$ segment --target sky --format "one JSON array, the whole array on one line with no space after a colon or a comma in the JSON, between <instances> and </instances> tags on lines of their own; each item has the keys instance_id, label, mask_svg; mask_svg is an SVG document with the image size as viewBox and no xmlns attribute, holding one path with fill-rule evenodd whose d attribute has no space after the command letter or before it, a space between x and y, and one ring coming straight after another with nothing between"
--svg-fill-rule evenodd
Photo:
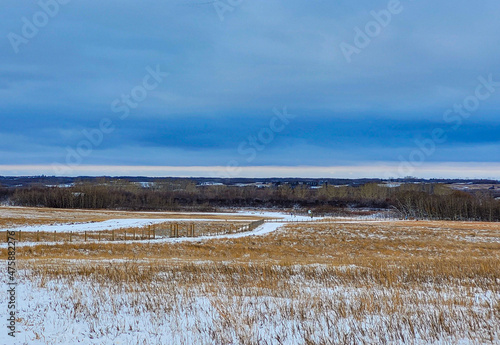
<instances>
[{"instance_id":1,"label":"sky","mask_svg":"<svg viewBox=\"0 0 500 345\"><path fill-rule=\"evenodd\" d=\"M262 0L76 1L65 0L17 1L0 0L0 175L164 175L237 177L242 176L387 177L476 177L500 179L500 121L498 114L500 107L500 2L397 0L386 1Z\"/></svg>"}]
</instances>

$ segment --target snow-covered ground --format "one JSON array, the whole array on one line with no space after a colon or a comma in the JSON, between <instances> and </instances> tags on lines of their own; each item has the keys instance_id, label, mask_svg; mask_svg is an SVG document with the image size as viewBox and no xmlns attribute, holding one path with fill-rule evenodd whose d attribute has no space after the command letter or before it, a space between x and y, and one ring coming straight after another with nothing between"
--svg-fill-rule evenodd
<instances>
[{"instance_id":1,"label":"snow-covered ground","mask_svg":"<svg viewBox=\"0 0 500 345\"><path fill-rule=\"evenodd\" d=\"M343 285L331 278L331 271L326 271L322 279L310 278L318 273L321 278L323 268L289 267L297 273L291 276L282 289L271 291L250 286L220 284L221 290L205 290L204 286L219 285L207 276L206 284L192 286L179 283L175 275L169 274L154 283L131 282L125 285L88 278L44 280L38 277L24 281L17 287L19 316L22 320L17 325L19 332L15 343L7 335L4 326L0 336L0 344L56 345L77 344L91 345L140 344L241 344L245 343L286 344L377 344L498 344L498 326L491 311L499 297L497 293L474 288L463 291L443 286L429 286L428 290L403 289L396 290L375 285L369 288ZM5 298L0 300L0 310L7 310ZM370 306L380 306L381 309L370 310ZM339 269L356 270L356 266ZM471 339L484 339L478 343ZM457 304L456 300L462 301L464 305Z\"/></svg>"},{"instance_id":2,"label":"snow-covered ground","mask_svg":"<svg viewBox=\"0 0 500 345\"><path fill-rule=\"evenodd\" d=\"M27 226L4 229L0 229L0 231L4 231L8 230L13 231L34 232L38 231L44 232L69 233L67 232L80 233L87 231L97 231L116 230L124 228L139 227L145 227L149 225L170 222L225 222L225 219L195 218L166 218L162 219L113 219L100 222L71 223ZM164 238L149 241L160 242L194 242L218 238L224 239L263 235L275 231L286 222L295 221L293 222L311 221L310 217L292 215L288 213L274 212L242 211L233 214L240 216L242 215L249 216L256 216L268 218L273 218L273 223L266 223L251 231L237 233L205 236L200 236L193 238L188 237L174 238ZM35 242L23 242L16 244L20 247L25 246L39 245L41 243ZM224 215L231 219L231 213L205 213L205 215ZM248 220L239 220L237 219L230 222L237 222L248 223ZM7 248L7 243L0 243L0 248ZM54 242L45 242L48 246ZM119 243L123 241L114 241L114 243ZM126 241L129 243L134 241ZM314 219L321 219L317 217Z\"/></svg>"},{"instance_id":3,"label":"snow-covered ground","mask_svg":"<svg viewBox=\"0 0 500 345\"><path fill-rule=\"evenodd\" d=\"M7 335L6 316L0 319L0 344L82 344L86 345L103 344L240 344L244 343L289 344L363 344L494 344L499 343L498 307L500 303L500 294L495 285L471 279L463 282L452 280L441 283L444 276L417 284L409 278L387 285L377 282L386 273L386 267L374 273L374 268L352 263L335 267L324 264L265 264L250 260L244 263L232 262L229 255L227 261L199 261L181 262L182 258L150 260L147 256L138 260L115 257L109 260L105 257L94 259L51 260L46 257L27 261L19 274L19 284L16 288L19 333L15 342ZM289 221L302 221L299 232L303 237L290 237L289 246L302 239L306 242L321 236L343 237L342 247L354 239L386 240L390 245L395 233L386 220L386 227L378 226L378 220L336 219L337 224L377 223L374 228L331 226L318 220L281 213L248 211L237 213L280 219L275 222L267 222L249 232L193 238L168 238L152 240L156 243L238 238L249 236L264 236L278 230ZM197 221L193 219L120 219L96 223L56 225L66 232L68 227L108 230L168 221ZM407 250L405 243L424 233L409 227L397 231L398 245ZM157 269L143 281L132 274L138 266ZM244 242L251 252L259 238L246 241L219 241L232 243ZM0 310L7 311L7 295L4 291L4 298L0 298ZM0 276L0 284L7 288L6 274ZM319 257L326 248L317 248ZM259 242L272 242L270 236ZM207 245L217 251L217 247L211 242ZM363 247L367 249L371 243L366 240ZM292 226L278 235L291 232ZM212 219L198 218L204 221L222 221ZM254 269L262 264L265 270ZM50 273L59 268L57 275ZM438 235L444 232L436 229Z\"/></svg>"},{"instance_id":4,"label":"snow-covered ground","mask_svg":"<svg viewBox=\"0 0 500 345\"><path fill-rule=\"evenodd\" d=\"M19 231L34 232L38 231L43 232L75 232L96 231L115 230L124 228L139 227L144 227L149 225L167 222L225 222L225 219L219 219L203 218L204 215L221 215L226 216L233 222L250 222L247 220L235 219L231 219L231 213L201 213L199 218L175 218L153 219L112 219L100 222L71 223L40 225L35 225L7 228L0 229L0 231ZM284 221L304 221L311 220L311 217L299 216L293 216L287 213L273 212L263 212L241 211L233 214L240 216L255 216L280 219ZM177 213L179 214L194 215L191 213Z\"/></svg>"},{"instance_id":5,"label":"snow-covered ground","mask_svg":"<svg viewBox=\"0 0 500 345\"><path fill-rule=\"evenodd\" d=\"M250 210L246 211L240 211L236 212L236 214L241 215L256 216L270 218L277 218L282 219L285 221L308 221L312 219L321 219L321 217L316 217L312 218L309 216L297 215L289 213L280 212L266 211L253 211Z\"/></svg>"},{"instance_id":6,"label":"snow-covered ground","mask_svg":"<svg viewBox=\"0 0 500 345\"><path fill-rule=\"evenodd\" d=\"M223 222L223 219L184 218L166 219L112 219L100 222L71 223L63 224L57 224L39 225L18 227L7 229L0 229L3 231L8 230L13 231L17 231L21 230L27 232L34 232L38 231L43 232L74 232L97 231L115 230L125 228L140 227L167 222Z\"/></svg>"},{"instance_id":7,"label":"snow-covered ground","mask_svg":"<svg viewBox=\"0 0 500 345\"><path fill-rule=\"evenodd\" d=\"M271 223L265 223L262 225L251 231L246 231L230 234L211 235L192 237L166 238L151 239L147 240L150 243L168 243L191 242L200 242L213 239L226 239L265 235L275 231L286 223L273 222ZM40 245L41 242L22 242L15 245L18 247L22 247ZM118 244L126 242L118 239L117 241L100 241L101 244L112 243ZM144 242L144 240L127 240L126 243ZM45 245L53 245L59 242L42 242ZM0 243L0 248L7 248L8 244L6 243Z\"/></svg>"},{"instance_id":8,"label":"snow-covered ground","mask_svg":"<svg viewBox=\"0 0 500 345\"><path fill-rule=\"evenodd\" d=\"M225 239L238 238L252 236L260 236L268 234L275 231L285 224L283 222L279 223L273 223L265 223L262 225L251 231L229 234L206 236L202 236L193 238L189 237L179 238L167 238L156 240L156 242L197 242L212 239Z\"/></svg>"}]
</instances>

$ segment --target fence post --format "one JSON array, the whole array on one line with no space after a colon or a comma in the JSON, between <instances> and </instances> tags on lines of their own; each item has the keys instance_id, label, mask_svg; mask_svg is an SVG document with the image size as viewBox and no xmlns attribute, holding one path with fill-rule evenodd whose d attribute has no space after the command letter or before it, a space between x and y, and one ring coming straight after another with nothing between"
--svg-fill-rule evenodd
<instances>
[{"instance_id":1,"label":"fence post","mask_svg":"<svg viewBox=\"0 0 500 345\"><path fill-rule=\"evenodd\" d=\"M101 239L101 233L102 232L98 231L98 240L100 243Z\"/></svg>"},{"instance_id":2,"label":"fence post","mask_svg":"<svg viewBox=\"0 0 500 345\"><path fill-rule=\"evenodd\" d=\"M19 240L17 241L21 242L22 236L22 230L19 230Z\"/></svg>"},{"instance_id":3,"label":"fence post","mask_svg":"<svg viewBox=\"0 0 500 345\"><path fill-rule=\"evenodd\" d=\"M137 239L136 238L136 230L134 227L133 232L133 240Z\"/></svg>"},{"instance_id":4,"label":"fence post","mask_svg":"<svg viewBox=\"0 0 500 345\"><path fill-rule=\"evenodd\" d=\"M116 240L115 239L115 230L112 230L112 241Z\"/></svg>"},{"instance_id":5,"label":"fence post","mask_svg":"<svg viewBox=\"0 0 500 345\"><path fill-rule=\"evenodd\" d=\"M156 239L156 228L153 228L153 239Z\"/></svg>"},{"instance_id":6,"label":"fence post","mask_svg":"<svg viewBox=\"0 0 500 345\"><path fill-rule=\"evenodd\" d=\"M37 237L37 242L40 242L40 239L39 230L37 230L37 234L36 239Z\"/></svg>"},{"instance_id":7,"label":"fence post","mask_svg":"<svg viewBox=\"0 0 500 345\"><path fill-rule=\"evenodd\" d=\"M10 241L9 240L9 232L10 231L6 230L6 242Z\"/></svg>"},{"instance_id":8,"label":"fence post","mask_svg":"<svg viewBox=\"0 0 500 345\"><path fill-rule=\"evenodd\" d=\"M69 235L69 242L72 242L72 232L70 232Z\"/></svg>"},{"instance_id":9,"label":"fence post","mask_svg":"<svg viewBox=\"0 0 500 345\"><path fill-rule=\"evenodd\" d=\"M54 231L54 242L56 242L56 231Z\"/></svg>"},{"instance_id":10,"label":"fence post","mask_svg":"<svg viewBox=\"0 0 500 345\"><path fill-rule=\"evenodd\" d=\"M84 241L87 242L87 231L85 231L84 234Z\"/></svg>"}]
</instances>

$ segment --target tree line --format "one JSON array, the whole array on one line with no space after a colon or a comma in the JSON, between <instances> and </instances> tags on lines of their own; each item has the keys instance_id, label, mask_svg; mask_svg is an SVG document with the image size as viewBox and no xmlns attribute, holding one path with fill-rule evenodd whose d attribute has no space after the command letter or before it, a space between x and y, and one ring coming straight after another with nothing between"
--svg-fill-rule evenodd
<instances>
[{"instance_id":1,"label":"tree line","mask_svg":"<svg viewBox=\"0 0 500 345\"><path fill-rule=\"evenodd\" d=\"M311 188L305 185L292 186L285 184L262 188L251 186L244 187L220 185L198 186L192 180L168 180L152 183L146 187L124 180L103 179L90 182L80 181L69 187L51 187L40 185L10 189L0 188L0 196L13 205L39 207L97 209L142 210L163 210L176 211L180 210L213 211L221 207L268 207L311 209L327 214L338 208L360 208L365 207L397 210L404 218L500 221L500 201L495 199L492 194L486 191L478 192L464 192L451 189L448 185L427 183L405 184L392 188L376 183L369 183L358 186L338 186L325 184L319 188Z\"/></svg>"}]
</instances>

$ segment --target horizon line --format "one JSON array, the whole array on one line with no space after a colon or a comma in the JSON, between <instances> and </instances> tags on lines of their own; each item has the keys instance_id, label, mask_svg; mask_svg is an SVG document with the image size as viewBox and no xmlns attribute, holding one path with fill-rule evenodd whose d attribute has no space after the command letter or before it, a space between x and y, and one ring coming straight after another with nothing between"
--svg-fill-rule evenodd
<instances>
[{"instance_id":1,"label":"horizon line","mask_svg":"<svg viewBox=\"0 0 500 345\"><path fill-rule=\"evenodd\" d=\"M402 178L410 176L418 178L454 179L491 179L496 180L500 179L500 163L476 162L453 162L427 163L415 166L408 163L394 162L377 162L347 165L325 166L243 166L239 167L225 166L175 166L91 165L68 166L43 164L37 165L0 165L0 176L51 176L66 177L89 176L131 176L154 177L196 177L219 178L374 178L393 179Z\"/></svg>"}]
</instances>

